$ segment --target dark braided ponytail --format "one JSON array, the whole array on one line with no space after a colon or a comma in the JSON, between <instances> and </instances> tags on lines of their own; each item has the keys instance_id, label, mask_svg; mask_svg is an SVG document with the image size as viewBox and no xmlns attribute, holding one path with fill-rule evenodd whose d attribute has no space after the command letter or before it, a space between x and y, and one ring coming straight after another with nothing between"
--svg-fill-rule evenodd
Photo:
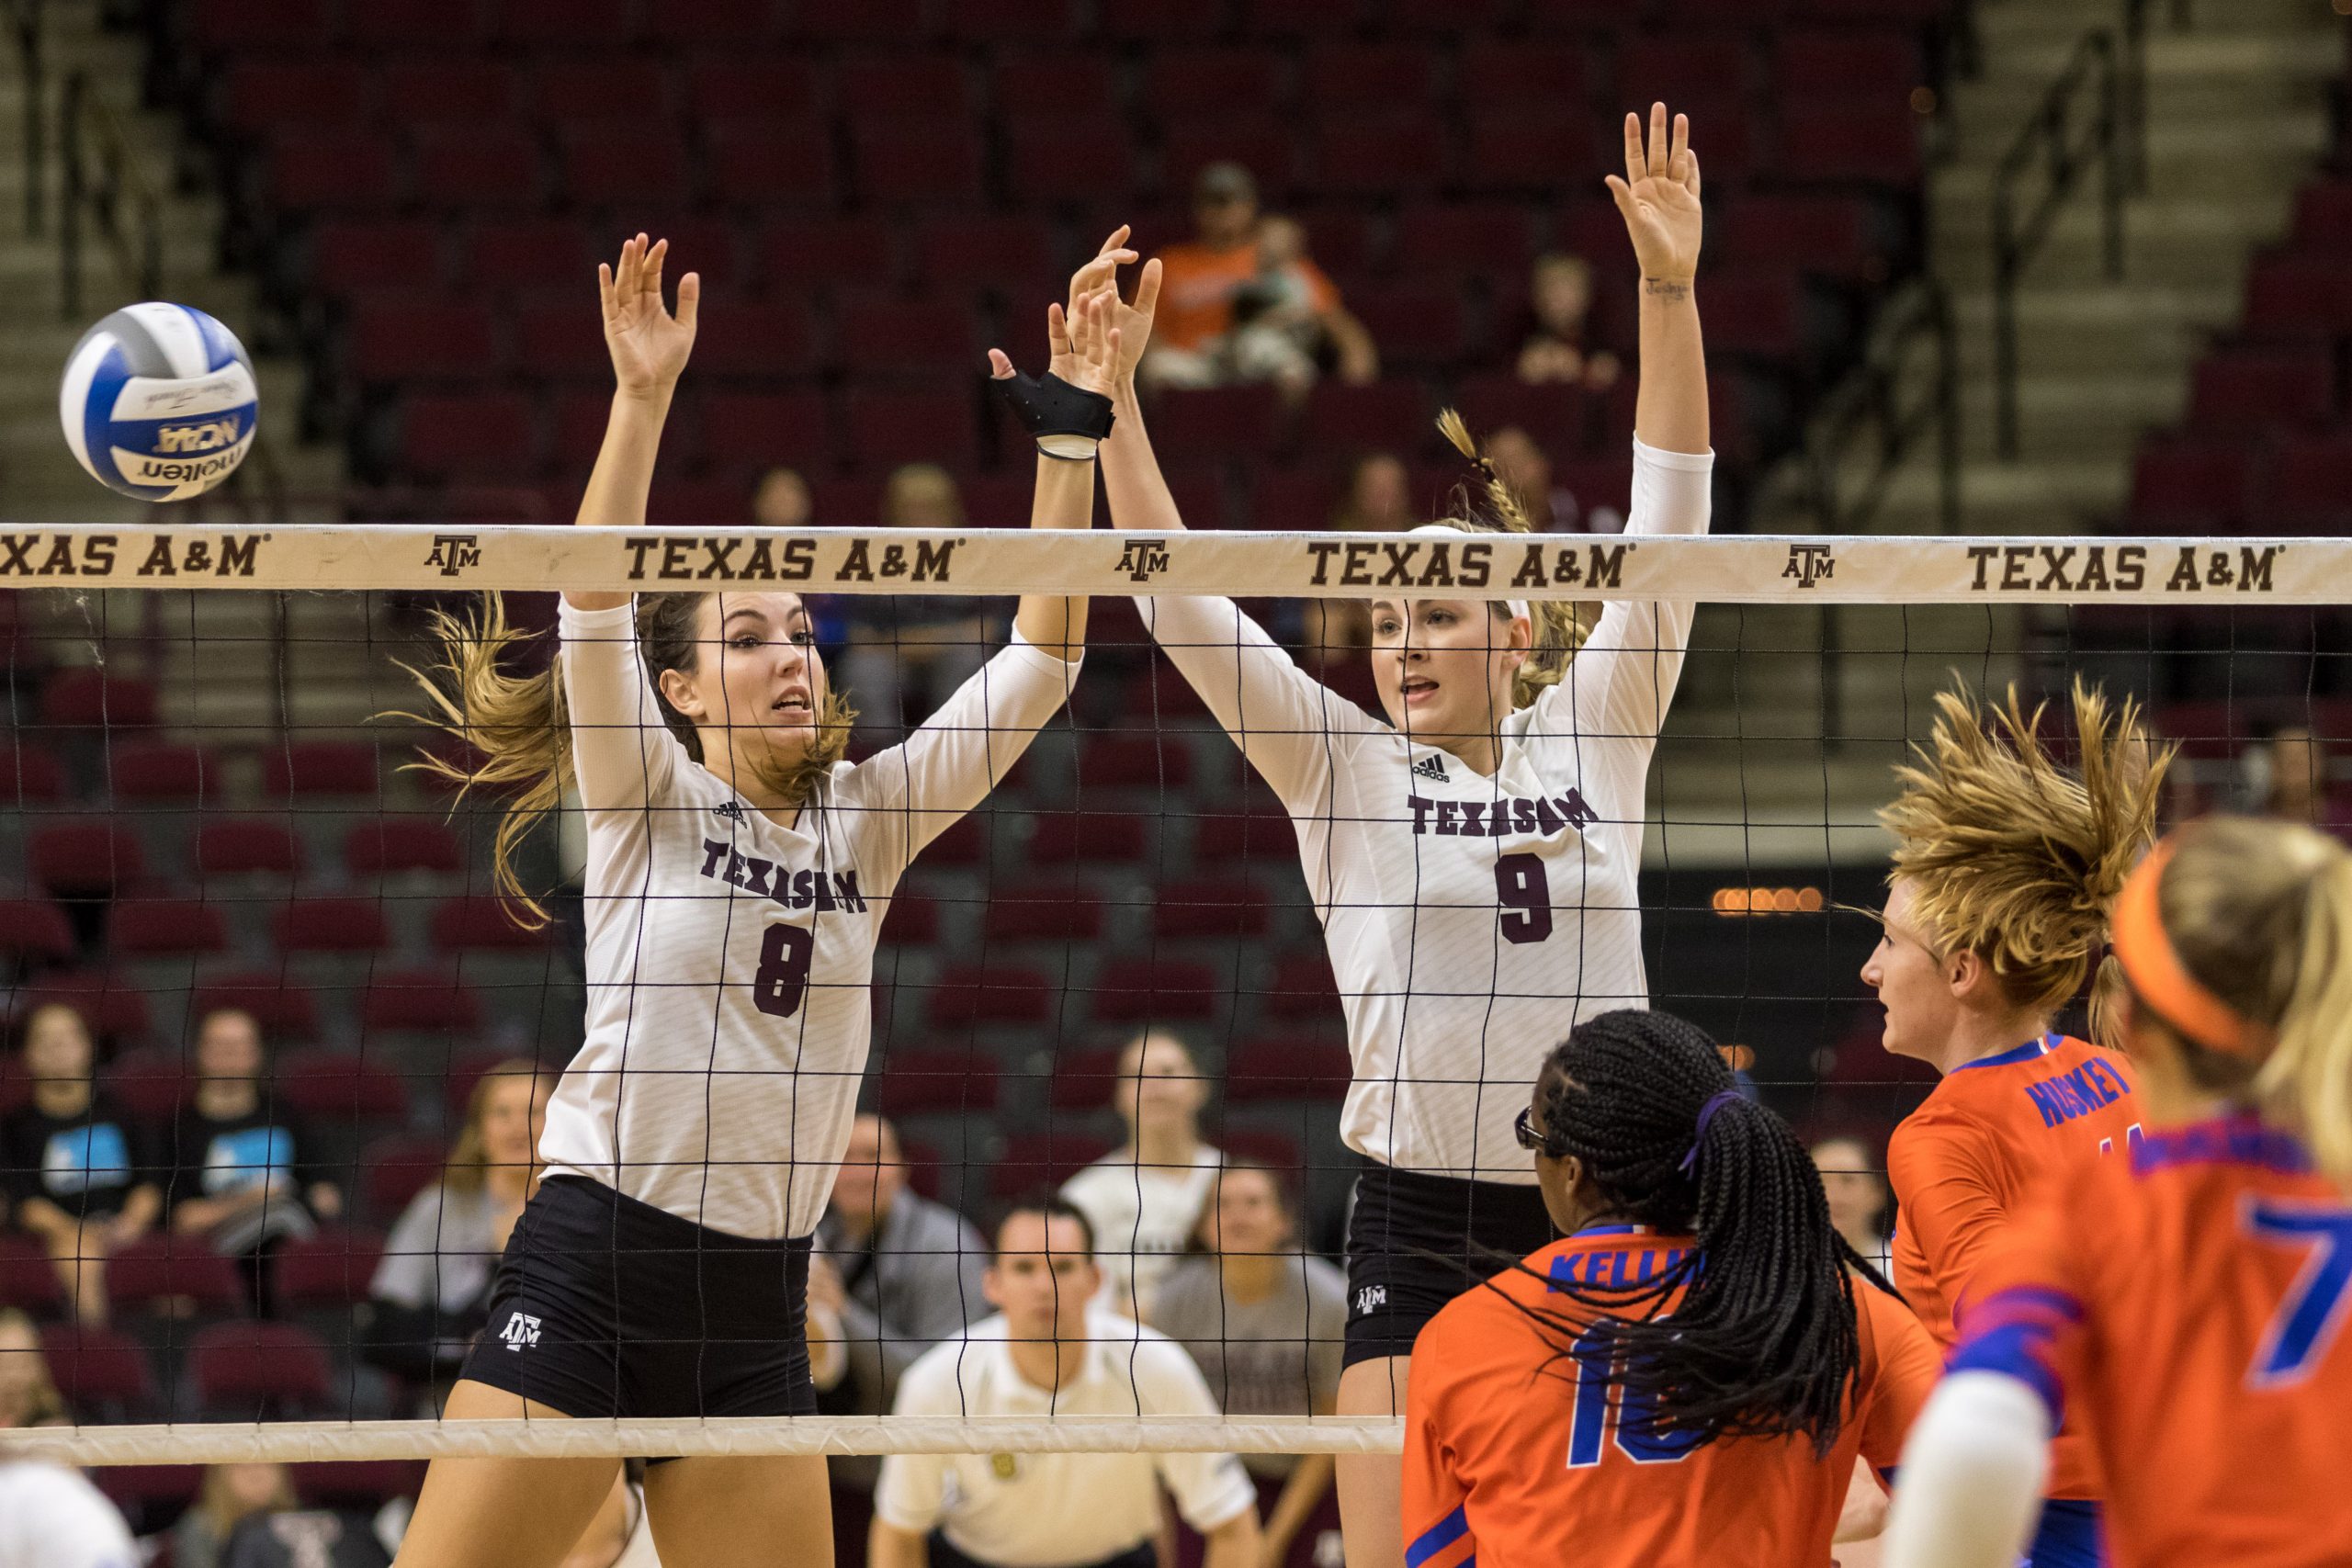
<instances>
[{"instance_id":1,"label":"dark braided ponytail","mask_svg":"<svg viewBox=\"0 0 2352 1568\"><path fill-rule=\"evenodd\" d=\"M1546 1280L1579 1310L1527 1309L1562 1356L1588 1354L1609 1365L1626 1417L1652 1427L1647 1436L1687 1445L1724 1437L1808 1436L1823 1454L1836 1442L1860 1355L1849 1264L1860 1261L1834 1229L1818 1174L1801 1141L1774 1111L1741 1097L1713 1042L1698 1026L1664 1012L1623 1010L1585 1021L1547 1059L1536 1090L1547 1154L1577 1158L1609 1216L1695 1236L1696 1247L1645 1281L1619 1285Z\"/></svg>"}]
</instances>

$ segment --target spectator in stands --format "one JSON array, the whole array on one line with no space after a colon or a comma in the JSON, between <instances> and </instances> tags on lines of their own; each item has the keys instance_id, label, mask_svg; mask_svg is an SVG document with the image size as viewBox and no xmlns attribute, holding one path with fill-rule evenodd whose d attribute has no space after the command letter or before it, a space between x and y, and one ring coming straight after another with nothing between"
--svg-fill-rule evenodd
<instances>
[{"instance_id":1,"label":"spectator in stands","mask_svg":"<svg viewBox=\"0 0 2352 1568\"><path fill-rule=\"evenodd\" d=\"M1333 1264L1306 1253L1299 1239L1294 1203L1278 1174L1257 1162L1235 1159L1216 1175L1213 1197L1195 1234L1196 1251L1177 1261L1154 1292L1149 1322L1189 1350L1226 1415L1250 1416L1323 1416L1336 1408L1347 1307L1345 1277ZM1247 1455L1242 1461L1257 1483L1264 1518L1261 1562L1312 1568L1323 1531L1338 1531L1332 1456Z\"/></svg>"},{"instance_id":2,"label":"spectator in stands","mask_svg":"<svg viewBox=\"0 0 2352 1568\"><path fill-rule=\"evenodd\" d=\"M958 596L842 595L849 646L842 661L842 682L860 710L860 738L873 744L894 743L902 737L910 697L923 713L932 711L981 667L996 646L984 600ZM895 469L888 478L882 503L882 525L890 527L955 529L966 526L966 513L956 479L946 469L932 463L910 463Z\"/></svg>"},{"instance_id":3,"label":"spectator in stands","mask_svg":"<svg viewBox=\"0 0 2352 1568\"><path fill-rule=\"evenodd\" d=\"M1194 239L1160 252L1163 279L1155 331L1137 374L1149 389L1196 388L1272 379L1283 384L1278 371L1290 370L1293 391L1305 390L1276 335L1263 334L1245 346L1235 331L1245 310L1254 316L1274 307L1286 327L1312 323L1311 355L1329 354L1341 378L1355 383L1377 378L1377 354L1368 333L1344 310L1338 289L1306 254L1304 231L1287 220L1276 220L1271 236L1261 219L1255 179L1239 164L1217 162L1200 171L1193 190Z\"/></svg>"},{"instance_id":4,"label":"spectator in stands","mask_svg":"<svg viewBox=\"0 0 2352 1568\"><path fill-rule=\"evenodd\" d=\"M254 1515L288 1511L300 1506L288 1466L274 1462L239 1462L206 1466L197 1498L182 1515L172 1533L172 1568L221 1568L230 1539L243 1521Z\"/></svg>"},{"instance_id":5,"label":"spectator in stands","mask_svg":"<svg viewBox=\"0 0 2352 1568\"><path fill-rule=\"evenodd\" d=\"M108 1314L104 1269L109 1253L150 1231L162 1213L162 1193L153 1181L153 1153L140 1131L95 1087L95 1044L82 1016L68 1005L53 1004L36 1009L25 1030L21 1065L31 1089L29 1102L0 1121L0 1167L17 1226L40 1240L56 1269L74 1316L85 1325L103 1325Z\"/></svg>"},{"instance_id":6,"label":"spectator in stands","mask_svg":"<svg viewBox=\"0 0 2352 1568\"><path fill-rule=\"evenodd\" d=\"M1593 269L1583 258L1561 252L1540 256L1533 265L1526 315L1521 326L1517 372L1521 380L1530 383L1570 383L1596 392L1606 391L1619 380L1623 367L1618 355L1594 342L1592 330Z\"/></svg>"},{"instance_id":7,"label":"spectator in stands","mask_svg":"<svg viewBox=\"0 0 2352 1568\"><path fill-rule=\"evenodd\" d=\"M1333 530L1399 534L1423 521L1413 514L1409 471L1402 459L1391 453L1376 452L1360 457L1351 467L1346 491L1327 524ZM1303 640L1308 650L1336 663L1329 655L1352 653L1370 647L1369 602L1355 600L1308 601L1303 611Z\"/></svg>"},{"instance_id":8,"label":"spectator in stands","mask_svg":"<svg viewBox=\"0 0 2352 1568\"><path fill-rule=\"evenodd\" d=\"M755 489L752 507L754 523L761 527L784 529L808 527L814 517L811 492L804 478L794 468L780 466L768 469L761 478Z\"/></svg>"},{"instance_id":9,"label":"spectator in stands","mask_svg":"<svg viewBox=\"0 0 2352 1568\"><path fill-rule=\"evenodd\" d=\"M281 1112L263 1096L266 1058L259 1024L243 1010L222 1009L208 1013L199 1023L197 1043L198 1078L193 1100L175 1117L171 1134L171 1227L176 1234L203 1235L223 1255L251 1258L277 1240L313 1233L318 1218L335 1218L342 1211L342 1194L316 1166L318 1141L298 1119Z\"/></svg>"},{"instance_id":10,"label":"spectator in stands","mask_svg":"<svg viewBox=\"0 0 2352 1568\"><path fill-rule=\"evenodd\" d=\"M869 1541L868 1568L1155 1568L1161 1521L1160 1483L1173 1494L1179 1513L1208 1540L1207 1568L1260 1568L1260 1536L1252 1486L1232 1455L997 1454L891 1456L884 1461ZM895 1413L916 1416L1216 1416L1216 1406L1193 1361L1162 1334L1089 1309L1103 1280L1084 1214L1057 1197L1018 1203L1000 1225L984 1288L1000 1313L919 1359L901 1381Z\"/></svg>"},{"instance_id":11,"label":"spectator in stands","mask_svg":"<svg viewBox=\"0 0 2352 1568\"><path fill-rule=\"evenodd\" d=\"M904 1370L933 1345L958 1333L987 1312L982 1282L989 1257L985 1241L962 1214L910 1190L903 1148L894 1125L879 1115L865 1114L854 1125L826 1215L819 1228L809 1291L812 1306L822 1301L839 1315L847 1354L845 1375L822 1405L834 1414L876 1414L888 1410Z\"/></svg>"},{"instance_id":12,"label":"spectator in stands","mask_svg":"<svg viewBox=\"0 0 2352 1568\"><path fill-rule=\"evenodd\" d=\"M492 1066L475 1084L441 1179L412 1201L392 1228L369 1290L372 1317L364 1348L369 1362L416 1383L430 1384L435 1407L458 1373L470 1342L485 1324L492 1277L513 1227L542 1171L536 1152L555 1077L527 1059L513 1058Z\"/></svg>"},{"instance_id":13,"label":"spectator in stands","mask_svg":"<svg viewBox=\"0 0 2352 1568\"><path fill-rule=\"evenodd\" d=\"M2352 836L2352 816L2330 800L2327 788L2330 761L2325 742L2306 726L2283 726L2274 732L2267 749L2268 781L2261 800L2262 814L2313 827L2342 836Z\"/></svg>"},{"instance_id":14,"label":"spectator in stands","mask_svg":"<svg viewBox=\"0 0 2352 1568\"><path fill-rule=\"evenodd\" d=\"M1522 427L1506 424L1486 438L1484 448L1535 526L1544 532L1622 533L1624 524L1623 513L1611 504L1586 505L1572 489L1557 482L1550 455Z\"/></svg>"},{"instance_id":15,"label":"spectator in stands","mask_svg":"<svg viewBox=\"0 0 2352 1568\"><path fill-rule=\"evenodd\" d=\"M1133 1317L1148 1313L1152 1291L1190 1243L1224 1157L1200 1136L1200 1120L1208 1097L1208 1084L1187 1044L1172 1034L1151 1030L1130 1043L1121 1055L1114 1106L1129 1130L1125 1145L1069 1178L1061 1195L1086 1215L1109 1273L1112 1309Z\"/></svg>"},{"instance_id":16,"label":"spectator in stands","mask_svg":"<svg viewBox=\"0 0 2352 1568\"><path fill-rule=\"evenodd\" d=\"M1322 358L1328 354L1341 379L1355 385L1372 381L1378 376L1377 353L1368 333L1308 269L1306 229L1293 219L1271 215L1260 220L1256 273L1234 291L1231 301L1232 327L1216 344L1220 379L1234 384L1272 383L1293 407L1302 402L1320 373Z\"/></svg>"},{"instance_id":17,"label":"spectator in stands","mask_svg":"<svg viewBox=\"0 0 2352 1568\"><path fill-rule=\"evenodd\" d=\"M0 1308L0 1429L40 1427L60 1424L68 1419L65 1405L51 1377L40 1333L30 1317L19 1308Z\"/></svg>"},{"instance_id":18,"label":"spectator in stands","mask_svg":"<svg viewBox=\"0 0 2352 1568\"><path fill-rule=\"evenodd\" d=\"M1890 1241L1886 1223L1891 1190L1879 1162L1874 1159L1860 1138L1837 1135L1815 1143L1810 1151L1827 1198L1833 1225L1854 1250L1884 1272L1890 1268Z\"/></svg>"}]
</instances>

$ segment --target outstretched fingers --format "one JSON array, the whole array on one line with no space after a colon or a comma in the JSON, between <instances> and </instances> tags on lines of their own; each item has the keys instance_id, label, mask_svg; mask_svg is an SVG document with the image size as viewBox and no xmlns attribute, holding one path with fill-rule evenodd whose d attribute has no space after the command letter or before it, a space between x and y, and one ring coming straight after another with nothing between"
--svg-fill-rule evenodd
<instances>
[{"instance_id":1,"label":"outstretched fingers","mask_svg":"<svg viewBox=\"0 0 2352 1568\"><path fill-rule=\"evenodd\" d=\"M676 322L689 332L694 331L697 323L700 285L699 273L690 271L680 278L677 288Z\"/></svg>"},{"instance_id":2,"label":"outstretched fingers","mask_svg":"<svg viewBox=\"0 0 2352 1568\"><path fill-rule=\"evenodd\" d=\"M1047 308L1047 328L1050 354L1057 357L1071 353L1073 338L1070 323L1062 305L1054 302ZM1073 310L1081 299L1083 296L1073 295Z\"/></svg>"},{"instance_id":3,"label":"outstretched fingers","mask_svg":"<svg viewBox=\"0 0 2352 1568\"><path fill-rule=\"evenodd\" d=\"M1660 101L1653 103L1650 113L1647 171L1652 177L1665 177L1668 173L1669 155L1668 126L1665 105Z\"/></svg>"},{"instance_id":4,"label":"outstretched fingers","mask_svg":"<svg viewBox=\"0 0 2352 1568\"><path fill-rule=\"evenodd\" d=\"M1646 159L1643 144L1642 122L1638 115L1631 111L1625 115L1623 128L1623 152L1625 169L1624 183L1629 184L1637 183L1645 175Z\"/></svg>"},{"instance_id":5,"label":"outstretched fingers","mask_svg":"<svg viewBox=\"0 0 2352 1568\"><path fill-rule=\"evenodd\" d=\"M1007 355L1001 349L990 348L988 352L992 379L1009 379L1014 375L1014 367Z\"/></svg>"},{"instance_id":6,"label":"outstretched fingers","mask_svg":"<svg viewBox=\"0 0 2352 1568\"><path fill-rule=\"evenodd\" d=\"M1145 264L1138 277L1132 310L1138 315L1148 320L1153 317L1162 281L1162 263L1156 257Z\"/></svg>"}]
</instances>

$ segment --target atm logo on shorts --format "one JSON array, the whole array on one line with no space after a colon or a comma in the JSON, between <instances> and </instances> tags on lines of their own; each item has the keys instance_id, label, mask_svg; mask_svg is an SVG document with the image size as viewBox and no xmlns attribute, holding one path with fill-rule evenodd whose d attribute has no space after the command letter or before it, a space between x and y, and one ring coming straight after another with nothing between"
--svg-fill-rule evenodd
<instances>
[{"instance_id":1,"label":"atm logo on shorts","mask_svg":"<svg viewBox=\"0 0 2352 1568\"><path fill-rule=\"evenodd\" d=\"M541 1330L541 1318L514 1311L498 1337L511 1352L519 1352L538 1343Z\"/></svg>"},{"instance_id":2,"label":"atm logo on shorts","mask_svg":"<svg viewBox=\"0 0 2352 1568\"><path fill-rule=\"evenodd\" d=\"M1355 1315L1360 1318L1387 1305L1387 1292L1385 1285L1369 1285L1359 1290L1354 1303Z\"/></svg>"}]
</instances>

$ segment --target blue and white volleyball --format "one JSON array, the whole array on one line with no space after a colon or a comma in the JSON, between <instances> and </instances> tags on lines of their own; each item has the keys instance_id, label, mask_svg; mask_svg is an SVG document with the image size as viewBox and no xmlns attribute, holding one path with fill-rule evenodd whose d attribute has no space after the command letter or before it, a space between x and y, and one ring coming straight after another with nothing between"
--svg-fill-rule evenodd
<instances>
[{"instance_id":1,"label":"blue and white volleyball","mask_svg":"<svg viewBox=\"0 0 2352 1568\"><path fill-rule=\"evenodd\" d=\"M250 452L257 423L257 389L248 355L237 338L215 318L187 306L150 301L110 313L83 336L68 360L60 394L63 432L76 459L94 478L120 493L149 502L182 501L203 493L228 478Z\"/></svg>"}]
</instances>

